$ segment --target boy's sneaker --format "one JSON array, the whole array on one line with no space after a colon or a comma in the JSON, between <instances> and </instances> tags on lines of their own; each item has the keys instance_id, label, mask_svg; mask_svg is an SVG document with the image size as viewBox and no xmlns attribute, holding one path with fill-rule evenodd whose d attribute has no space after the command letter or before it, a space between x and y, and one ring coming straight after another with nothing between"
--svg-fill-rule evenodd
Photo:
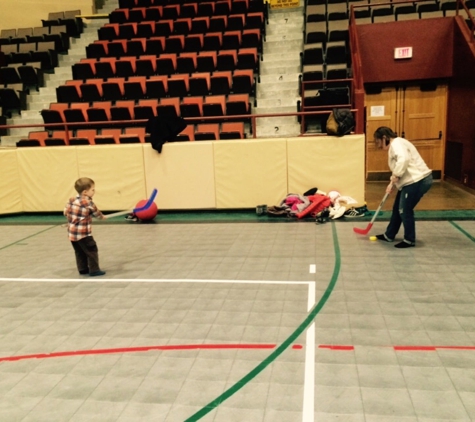
<instances>
[{"instance_id":1,"label":"boy's sneaker","mask_svg":"<svg viewBox=\"0 0 475 422\"><path fill-rule=\"evenodd\" d=\"M361 217L365 215L365 213L355 208L350 208L344 213L344 217L347 218L352 218Z\"/></svg>"},{"instance_id":2,"label":"boy's sneaker","mask_svg":"<svg viewBox=\"0 0 475 422\"><path fill-rule=\"evenodd\" d=\"M138 218L133 214L130 214L126 215L125 219L128 221L137 222L138 220Z\"/></svg>"},{"instance_id":3,"label":"boy's sneaker","mask_svg":"<svg viewBox=\"0 0 475 422\"><path fill-rule=\"evenodd\" d=\"M100 271L96 271L89 274L89 276L91 276L92 277L105 275L106 273L105 271L99 270Z\"/></svg>"}]
</instances>

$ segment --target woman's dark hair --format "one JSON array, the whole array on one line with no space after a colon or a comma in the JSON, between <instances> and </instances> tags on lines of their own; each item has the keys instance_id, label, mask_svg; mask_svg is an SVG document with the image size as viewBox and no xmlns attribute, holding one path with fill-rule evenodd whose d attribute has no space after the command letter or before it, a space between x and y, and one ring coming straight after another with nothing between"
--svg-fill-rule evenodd
<instances>
[{"instance_id":1,"label":"woman's dark hair","mask_svg":"<svg viewBox=\"0 0 475 422\"><path fill-rule=\"evenodd\" d=\"M380 127L375 131L374 135L374 139L382 139L383 136L385 136L390 139L398 137L397 136L397 135L393 130L388 127L386 127L382 126L384 127Z\"/></svg>"}]
</instances>

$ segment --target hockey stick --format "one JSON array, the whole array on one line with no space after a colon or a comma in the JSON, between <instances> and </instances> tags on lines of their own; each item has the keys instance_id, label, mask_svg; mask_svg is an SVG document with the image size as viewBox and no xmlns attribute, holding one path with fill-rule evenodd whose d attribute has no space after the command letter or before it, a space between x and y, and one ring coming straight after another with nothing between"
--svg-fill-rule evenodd
<instances>
[{"instance_id":1,"label":"hockey stick","mask_svg":"<svg viewBox=\"0 0 475 422\"><path fill-rule=\"evenodd\" d=\"M105 215L106 220L107 219L115 217L133 213L144 211L150 208L158 192L158 190L154 188L151 195L147 201L143 206L135 208L131 210L121 211Z\"/></svg>"},{"instance_id":2,"label":"hockey stick","mask_svg":"<svg viewBox=\"0 0 475 422\"><path fill-rule=\"evenodd\" d=\"M392 187L391 185L391 190L387 191L378 207L373 216L370 222L366 228L365 229L361 229L356 227L353 228L354 232L358 234L364 235L368 234L371 229L376 218L384 204L387 198L391 192L392 191Z\"/></svg>"}]
</instances>

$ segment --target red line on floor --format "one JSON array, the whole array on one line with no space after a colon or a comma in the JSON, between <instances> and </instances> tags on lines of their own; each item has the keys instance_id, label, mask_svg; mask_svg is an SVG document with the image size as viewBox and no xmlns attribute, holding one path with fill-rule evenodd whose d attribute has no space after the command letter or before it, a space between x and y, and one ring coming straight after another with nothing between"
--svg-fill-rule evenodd
<instances>
[{"instance_id":1,"label":"red line on floor","mask_svg":"<svg viewBox=\"0 0 475 422\"><path fill-rule=\"evenodd\" d=\"M0 362L9 361L15 361L31 359L41 359L63 357L73 356L98 355L124 353L144 352L158 350L164 351L177 350L202 350L237 349L274 349L277 344L186 344L184 345L174 345L152 346L133 347L119 348L88 350L70 351L24 355L4 357L0 357ZM302 345L294 345L294 348L302 348Z\"/></svg>"},{"instance_id":2,"label":"red line on floor","mask_svg":"<svg viewBox=\"0 0 475 422\"><path fill-rule=\"evenodd\" d=\"M319 345L318 347L323 349L338 350L354 350L354 346L344 345Z\"/></svg>"},{"instance_id":3,"label":"red line on floor","mask_svg":"<svg viewBox=\"0 0 475 422\"><path fill-rule=\"evenodd\" d=\"M390 346L396 351L425 351L448 350L475 350L475 346L412 346L414 345L408 346L401 346ZM347 345L319 345L318 348L324 349L349 351L354 350L355 346ZM379 346L382 347L388 347L386 346Z\"/></svg>"}]
</instances>

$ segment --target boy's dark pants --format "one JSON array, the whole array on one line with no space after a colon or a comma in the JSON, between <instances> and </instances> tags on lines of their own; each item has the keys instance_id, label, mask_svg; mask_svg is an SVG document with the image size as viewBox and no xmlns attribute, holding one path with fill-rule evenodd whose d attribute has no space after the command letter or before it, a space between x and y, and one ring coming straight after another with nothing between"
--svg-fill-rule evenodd
<instances>
[{"instance_id":1,"label":"boy's dark pants","mask_svg":"<svg viewBox=\"0 0 475 422\"><path fill-rule=\"evenodd\" d=\"M99 265L98 250L96 242L92 236L88 236L77 241L71 241L73 247L75 251L75 253L78 271L82 274L93 273L100 270Z\"/></svg>"}]
</instances>

